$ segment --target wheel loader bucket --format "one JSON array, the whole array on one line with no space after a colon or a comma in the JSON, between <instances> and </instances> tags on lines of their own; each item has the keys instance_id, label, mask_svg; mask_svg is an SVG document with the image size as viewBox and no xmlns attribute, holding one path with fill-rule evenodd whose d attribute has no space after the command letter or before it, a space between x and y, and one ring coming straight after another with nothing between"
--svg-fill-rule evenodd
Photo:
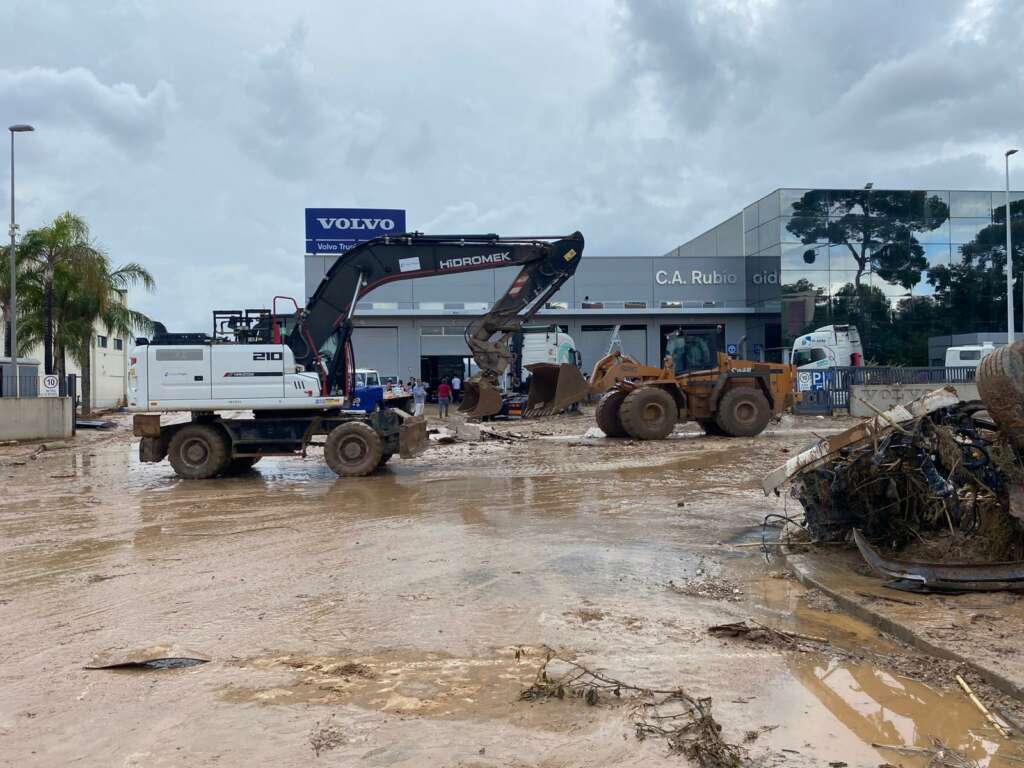
<instances>
[{"instance_id":1,"label":"wheel loader bucket","mask_svg":"<svg viewBox=\"0 0 1024 768\"><path fill-rule=\"evenodd\" d=\"M404 419L399 430L399 454L401 458L413 458L423 453L429 445L429 439L427 433L426 419L420 415Z\"/></svg>"},{"instance_id":2,"label":"wheel loader bucket","mask_svg":"<svg viewBox=\"0 0 1024 768\"><path fill-rule=\"evenodd\" d=\"M589 386L576 366L568 363L558 365L549 363L536 363L525 366L531 374L528 398L524 411L524 416L546 416L558 413L569 406L586 398L589 393Z\"/></svg>"},{"instance_id":3,"label":"wheel loader bucket","mask_svg":"<svg viewBox=\"0 0 1024 768\"><path fill-rule=\"evenodd\" d=\"M494 415L500 412L503 404L501 393L490 383L482 379L475 379L464 382L463 398L457 410L471 417L481 418Z\"/></svg>"}]
</instances>

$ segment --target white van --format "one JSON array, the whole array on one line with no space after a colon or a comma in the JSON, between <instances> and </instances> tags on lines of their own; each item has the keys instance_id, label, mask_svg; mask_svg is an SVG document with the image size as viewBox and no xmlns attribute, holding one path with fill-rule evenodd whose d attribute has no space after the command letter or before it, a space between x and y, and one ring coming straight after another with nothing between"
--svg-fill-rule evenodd
<instances>
[{"instance_id":1,"label":"white van","mask_svg":"<svg viewBox=\"0 0 1024 768\"><path fill-rule=\"evenodd\" d=\"M945 367L977 367L983 358L994 351L995 347L992 342L987 341L979 345L968 345L951 347L946 350Z\"/></svg>"}]
</instances>

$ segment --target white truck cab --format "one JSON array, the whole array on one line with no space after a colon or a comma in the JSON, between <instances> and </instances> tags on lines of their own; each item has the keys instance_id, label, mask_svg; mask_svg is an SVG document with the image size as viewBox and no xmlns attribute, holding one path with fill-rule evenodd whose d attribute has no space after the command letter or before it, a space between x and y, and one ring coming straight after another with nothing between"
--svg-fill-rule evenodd
<instances>
[{"instance_id":1,"label":"white truck cab","mask_svg":"<svg viewBox=\"0 0 1024 768\"><path fill-rule=\"evenodd\" d=\"M579 366L581 361L575 345L574 339L568 334L552 328L543 330L524 329L523 334L522 357L522 364L524 371L524 378L528 378L529 372L524 369L528 365L538 363L562 364L567 363Z\"/></svg>"},{"instance_id":2,"label":"white truck cab","mask_svg":"<svg viewBox=\"0 0 1024 768\"><path fill-rule=\"evenodd\" d=\"M836 368L863 365L863 349L857 328L849 325L832 325L819 328L812 332L798 337L794 342L790 361L798 370L798 388L802 391L811 389L816 378L810 374Z\"/></svg>"},{"instance_id":3,"label":"white truck cab","mask_svg":"<svg viewBox=\"0 0 1024 768\"><path fill-rule=\"evenodd\" d=\"M951 347L946 350L945 361L945 367L978 367L982 359L995 350L994 344L990 341L986 341L979 345L968 345Z\"/></svg>"},{"instance_id":4,"label":"white truck cab","mask_svg":"<svg viewBox=\"0 0 1024 768\"><path fill-rule=\"evenodd\" d=\"M128 409L139 412L162 412L188 410L273 410L341 406L341 398L321 398L319 376L314 372L306 372L296 365L292 350L284 344L248 344L188 343L180 344L138 345L131 352L128 376Z\"/></svg>"}]
</instances>

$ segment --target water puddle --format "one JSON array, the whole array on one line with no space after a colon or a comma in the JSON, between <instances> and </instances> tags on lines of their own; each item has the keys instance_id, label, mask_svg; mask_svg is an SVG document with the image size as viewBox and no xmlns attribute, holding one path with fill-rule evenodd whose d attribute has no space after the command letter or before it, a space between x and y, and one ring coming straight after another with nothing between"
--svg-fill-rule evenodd
<instances>
[{"instance_id":1,"label":"water puddle","mask_svg":"<svg viewBox=\"0 0 1024 768\"><path fill-rule=\"evenodd\" d=\"M838 659L824 659L806 655L794 655L789 661L789 667L796 681L824 707L808 708L802 728L816 737L814 743L796 747L804 754L813 753L825 761L843 761L853 765L877 765L887 762L912 768L929 765L930 756L905 754L871 745L905 746L931 748L934 737L983 766L1018 764L1022 758L1020 741L1003 739L965 696L953 691L945 691L864 663ZM1015 761L1002 760L1004 756L1014 757Z\"/></svg>"}]
</instances>

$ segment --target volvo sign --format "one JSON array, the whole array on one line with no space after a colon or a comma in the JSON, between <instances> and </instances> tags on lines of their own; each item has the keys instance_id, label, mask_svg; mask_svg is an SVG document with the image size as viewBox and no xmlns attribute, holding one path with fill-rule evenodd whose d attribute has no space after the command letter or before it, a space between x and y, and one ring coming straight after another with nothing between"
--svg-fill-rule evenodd
<instances>
[{"instance_id":1,"label":"volvo sign","mask_svg":"<svg viewBox=\"0 0 1024 768\"><path fill-rule=\"evenodd\" d=\"M309 255L337 255L364 241L382 236L403 234L406 230L405 211L396 209L306 208L305 213L306 247L305 253Z\"/></svg>"}]
</instances>

